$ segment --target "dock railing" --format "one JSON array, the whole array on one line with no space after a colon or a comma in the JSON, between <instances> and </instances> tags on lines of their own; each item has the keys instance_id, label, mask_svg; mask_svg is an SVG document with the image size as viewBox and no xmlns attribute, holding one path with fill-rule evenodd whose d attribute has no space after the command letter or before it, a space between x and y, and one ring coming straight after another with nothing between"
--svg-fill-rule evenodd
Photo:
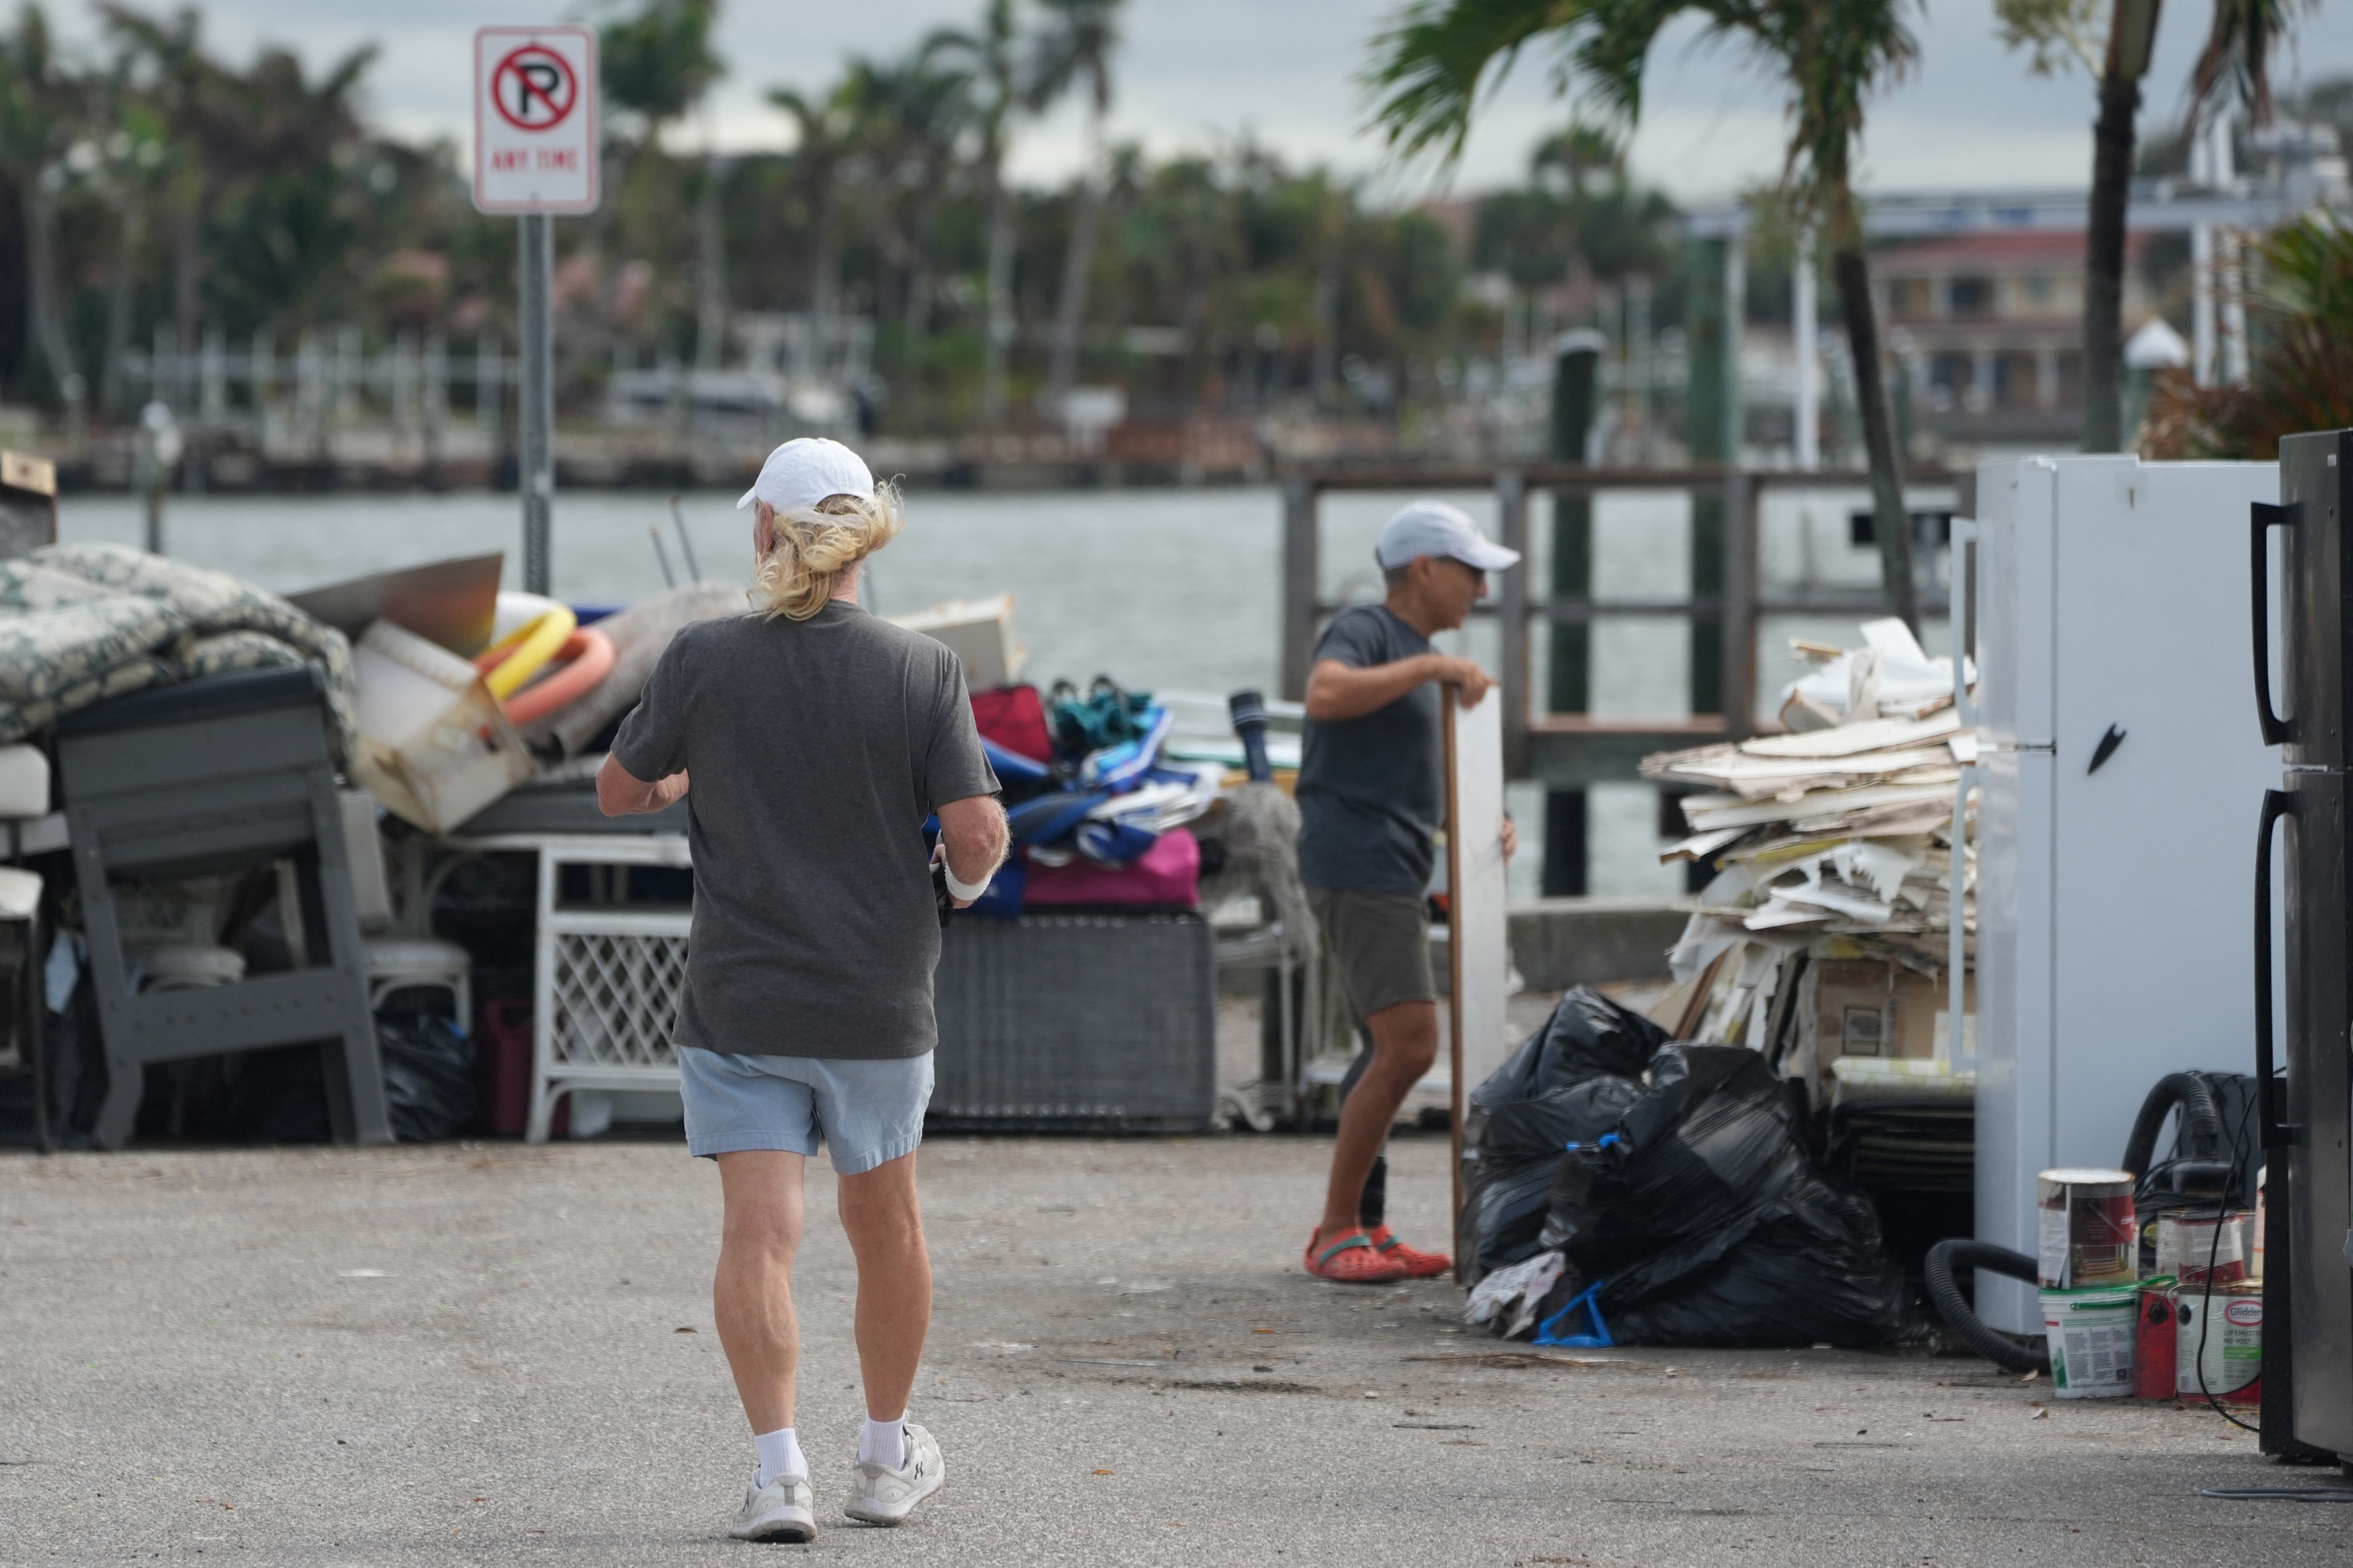
<instances>
[{"instance_id":1,"label":"dock railing","mask_svg":"<svg viewBox=\"0 0 2353 1568\"><path fill-rule=\"evenodd\" d=\"M1722 498L1722 593L1654 601L1535 593L1525 568L1497 575L1495 595L1475 612L1500 618L1500 690L1507 776L1567 783L1635 775L1635 765L1647 751L1742 738L1757 731L1758 626L1766 615L1838 615L1866 618L1888 613L1880 589L1818 587L1766 596L1759 564L1760 501L1767 489L1867 490L1870 476L1862 469L1759 469L1718 466L1612 468L1554 463L1511 466L1356 465L1294 469L1283 475L1281 671L1282 696L1303 700L1315 642L1327 617L1346 606L1322 599L1320 497L1331 491L1421 493L1485 489L1495 495L1498 542L1528 556L1531 498L1540 495L1592 497L1609 491L1680 491ZM1720 625L1722 712L1645 719L1534 712L1533 626L1540 620L1562 626L1627 616L1675 616ZM1954 487L1960 492L1956 512L1971 510L1974 475L1936 468L1906 472L1906 488ZM1924 605L1936 597L1924 587Z\"/></svg>"}]
</instances>

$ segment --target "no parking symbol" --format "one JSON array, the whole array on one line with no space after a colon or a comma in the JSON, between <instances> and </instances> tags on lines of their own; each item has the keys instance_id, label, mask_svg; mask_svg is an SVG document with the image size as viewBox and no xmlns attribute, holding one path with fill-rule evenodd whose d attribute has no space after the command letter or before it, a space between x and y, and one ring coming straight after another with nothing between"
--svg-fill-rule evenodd
<instances>
[{"instance_id":1,"label":"no parking symbol","mask_svg":"<svg viewBox=\"0 0 2353 1568\"><path fill-rule=\"evenodd\" d=\"M494 213L581 213L594 210L598 202L599 131L596 101L596 61L595 35L584 26L479 28L475 41L476 99L473 198L479 210Z\"/></svg>"}]
</instances>

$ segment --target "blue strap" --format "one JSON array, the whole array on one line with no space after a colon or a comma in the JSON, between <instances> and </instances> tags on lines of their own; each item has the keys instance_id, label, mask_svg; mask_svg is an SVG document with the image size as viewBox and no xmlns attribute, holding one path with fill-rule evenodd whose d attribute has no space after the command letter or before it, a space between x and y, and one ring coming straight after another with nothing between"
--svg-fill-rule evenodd
<instances>
[{"instance_id":1,"label":"blue strap","mask_svg":"<svg viewBox=\"0 0 2353 1568\"><path fill-rule=\"evenodd\" d=\"M1035 782L1050 778L1051 771L1046 764L1008 749L982 736L981 742L985 755L1000 781Z\"/></svg>"},{"instance_id":2,"label":"blue strap","mask_svg":"<svg viewBox=\"0 0 2353 1568\"><path fill-rule=\"evenodd\" d=\"M1607 1348L1615 1344L1599 1309L1599 1296L1607 1281L1598 1281L1571 1300L1557 1313L1539 1325L1534 1342L1536 1346L1578 1348ZM1563 1334L1558 1331L1581 1309L1589 1315L1593 1331L1591 1334L1573 1333Z\"/></svg>"}]
</instances>

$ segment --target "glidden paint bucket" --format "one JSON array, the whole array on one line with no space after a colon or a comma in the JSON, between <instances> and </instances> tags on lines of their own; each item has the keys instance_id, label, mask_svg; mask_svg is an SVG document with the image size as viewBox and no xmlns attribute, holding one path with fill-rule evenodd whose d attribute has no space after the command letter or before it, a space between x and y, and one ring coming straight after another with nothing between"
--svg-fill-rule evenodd
<instances>
[{"instance_id":1,"label":"glidden paint bucket","mask_svg":"<svg viewBox=\"0 0 2353 1568\"><path fill-rule=\"evenodd\" d=\"M2073 1289L2133 1281L2137 1276L2138 1227L2133 1196L2135 1179L2130 1173L2112 1170L2057 1169L2042 1172L2038 1178L2039 1239L2038 1284L2045 1289Z\"/></svg>"},{"instance_id":2,"label":"glidden paint bucket","mask_svg":"<svg viewBox=\"0 0 2353 1568\"><path fill-rule=\"evenodd\" d=\"M2232 1405L2259 1404L2261 1395L2263 1299L2259 1281L2214 1286L2211 1296L2204 1288L2180 1287L2178 1293L2177 1394L2183 1398L2202 1399L2208 1394Z\"/></svg>"},{"instance_id":3,"label":"glidden paint bucket","mask_svg":"<svg viewBox=\"0 0 2353 1568\"><path fill-rule=\"evenodd\" d=\"M2173 1279L2160 1277L2139 1282L2138 1310L2135 1352L2137 1393L2144 1399L2172 1399L2176 1394L2177 1306Z\"/></svg>"},{"instance_id":4,"label":"glidden paint bucket","mask_svg":"<svg viewBox=\"0 0 2353 1568\"><path fill-rule=\"evenodd\" d=\"M2137 1391L2134 1352L2138 1331L2139 1293L2136 1285L2128 1283L2067 1290L2043 1289L2040 1293L2055 1394L2060 1398L2131 1397Z\"/></svg>"}]
</instances>

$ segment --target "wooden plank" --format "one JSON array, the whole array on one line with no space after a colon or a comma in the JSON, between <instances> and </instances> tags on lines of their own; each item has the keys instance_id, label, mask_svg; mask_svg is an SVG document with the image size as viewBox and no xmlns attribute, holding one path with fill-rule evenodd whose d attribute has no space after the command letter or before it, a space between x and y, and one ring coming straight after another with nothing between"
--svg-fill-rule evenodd
<instances>
[{"instance_id":1,"label":"wooden plank","mask_svg":"<svg viewBox=\"0 0 2353 1568\"><path fill-rule=\"evenodd\" d=\"M1292 478L1284 484L1282 567L1281 694L1286 700L1303 700L1318 629L1319 535L1316 484L1307 478Z\"/></svg>"},{"instance_id":2,"label":"wooden plank","mask_svg":"<svg viewBox=\"0 0 2353 1568\"><path fill-rule=\"evenodd\" d=\"M1506 986L1509 962L1504 860L1500 842L1505 805L1501 693L1492 690L1474 709L1461 709L1457 688L1448 687L1442 702L1448 780L1446 821L1450 935L1450 1065L1456 1232L1459 1237L1463 1195L1461 1183L1461 1137L1469 1093L1501 1065L1507 1053Z\"/></svg>"}]
</instances>

